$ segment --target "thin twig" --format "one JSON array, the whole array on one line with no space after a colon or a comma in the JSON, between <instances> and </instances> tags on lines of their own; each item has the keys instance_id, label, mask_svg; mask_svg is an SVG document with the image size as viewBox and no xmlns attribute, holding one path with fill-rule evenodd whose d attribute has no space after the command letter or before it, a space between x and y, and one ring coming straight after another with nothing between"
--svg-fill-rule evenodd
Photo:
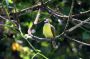
<instances>
[{"instance_id":1,"label":"thin twig","mask_svg":"<svg viewBox=\"0 0 90 59\"><path fill-rule=\"evenodd\" d=\"M89 21L90 21L90 16L89 18L76 25L68 30L66 31L70 32L81 26L85 23Z\"/></svg>"},{"instance_id":2,"label":"thin twig","mask_svg":"<svg viewBox=\"0 0 90 59\"><path fill-rule=\"evenodd\" d=\"M36 40L43 41L50 41L50 39L38 37L39 36L35 36L31 34L30 36L34 39Z\"/></svg>"},{"instance_id":3,"label":"thin twig","mask_svg":"<svg viewBox=\"0 0 90 59\"><path fill-rule=\"evenodd\" d=\"M38 24L39 19L40 15L40 9L39 9L36 16L34 23L35 25Z\"/></svg>"},{"instance_id":4,"label":"thin twig","mask_svg":"<svg viewBox=\"0 0 90 59\"><path fill-rule=\"evenodd\" d=\"M22 32L20 24L19 26L19 30L21 35L27 42L34 51L36 52L36 50L33 46L27 39L28 38L25 38L23 33Z\"/></svg>"},{"instance_id":5,"label":"thin twig","mask_svg":"<svg viewBox=\"0 0 90 59\"><path fill-rule=\"evenodd\" d=\"M70 8L70 10L68 19L64 30L61 34L56 36L55 38L59 38L60 37L65 33L67 28L69 25L69 21L72 17L72 15L71 17L74 5L74 0L72 0L71 10Z\"/></svg>"},{"instance_id":6,"label":"thin twig","mask_svg":"<svg viewBox=\"0 0 90 59\"><path fill-rule=\"evenodd\" d=\"M60 18L64 18L66 19L70 16L65 15L61 15L62 13L61 14L58 12L56 12L52 9L46 6L44 8L46 9L48 13L54 16ZM90 13L90 10L88 10L83 12L82 12L78 14L71 15L72 18L77 18L87 14Z\"/></svg>"},{"instance_id":7,"label":"thin twig","mask_svg":"<svg viewBox=\"0 0 90 59\"><path fill-rule=\"evenodd\" d=\"M31 7L26 8L21 10L21 11L15 13L18 14L18 18L19 17L27 13L31 13L29 12L37 10L42 7L40 3L38 3L38 4Z\"/></svg>"},{"instance_id":8,"label":"thin twig","mask_svg":"<svg viewBox=\"0 0 90 59\"><path fill-rule=\"evenodd\" d=\"M37 10L40 8L43 8L44 6L45 10L47 10L48 13L54 16L60 18L65 18L66 19L70 16L65 15L61 15L62 13L61 14L58 12L56 12L50 8L44 5L43 7L41 4L36 4L38 5L34 5L34 6L23 9L21 11L13 13L14 14L18 14L18 18L19 17L27 13L31 13L29 12ZM88 11L81 12L80 14L71 15L72 18L78 18L79 17L87 14L90 13L90 10L86 10Z\"/></svg>"},{"instance_id":9,"label":"thin twig","mask_svg":"<svg viewBox=\"0 0 90 59\"><path fill-rule=\"evenodd\" d=\"M59 38L63 35L68 32L68 33L71 32L77 28L81 26L85 23L89 21L90 21L90 17L85 20L74 26L64 32L63 32L55 37L55 38Z\"/></svg>"},{"instance_id":10,"label":"thin twig","mask_svg":"<svg viewBox=\"0 0 90 59\"><path fill-rule=\"evenodd\" d=\"M10 20L6 18L0 15L0 18L4 20Z\"/></svg>"},{"instance_id":11,"label":"thin twig","mask_svg":"<svg viewBox=\"0 0 90 59\"><path fill-rule=\"evenodd\" d=\"M72 0L71 10L70 8L70 10L68 19L66 25L64 29L64 33L65 31L69 25L69 22L72 17L72 15L71 17L74 5L74 0Z\"/></svg>"},{"instance_id":12,"label":"thin twig","mask_svg":"<svg viewBox=\"0 0 90 59\"><path fill-rule=\"evenodd\" d=\"M15 20L16 19L18 23L18 30L19 30L21 35L26 41L32 49L36 52L37 52L33 45L31 44L27 38L26 39L22 31L20 23L18 16L18 14L14 15L16 16ZM15 13L16 11L16 6L14 2Z\"/></svg>"},{"instance_id":13,"label":"thin twig","mask_svg":"<svg viewBox=\"0 0 90 59\"><path fill-rule=\"evenodd\" d=\"M90 46L90 44L77 40L70 37L66 35L64 35L65 37L71 40L83 45Z\"/></svg>"},{"instance_id":14,"label":"thin twig","mask_svg":"<svg viewBox=\"0 0 90 59\"><path fill-rule=\"evenodd\" d=\"M81 20L73 19L72 22L74 25L78 24L82 22ZM90 30L88 30L85 28L83 28L87 26L86 25L82 25L81 27L80 25L80 28L90 33ZM85 22L85 24L90 25L90 22Z\"/></svg>"}]
</instances>

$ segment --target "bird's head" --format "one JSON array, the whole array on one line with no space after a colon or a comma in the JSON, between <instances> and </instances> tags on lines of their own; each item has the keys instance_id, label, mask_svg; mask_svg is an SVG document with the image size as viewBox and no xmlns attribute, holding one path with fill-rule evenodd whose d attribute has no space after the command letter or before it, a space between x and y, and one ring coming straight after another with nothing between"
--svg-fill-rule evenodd
<instances>
[{"instance_id":1,"label":"bird's head","mask_svg":"<svg viewBox=\"0 0 90 59\"><path fill-rule=\"evenodd\" d=\"M51 23L53 21L51 19L47 18L46 17L44 23Z\"/></svg>"},{"instance_id":2,"label":"bird's head","mask_svg":"<svg viewBox=\"0 0 90 59\"><path fill-rule=\"evenodd\" d=\"M48 23L49 21L50 20L46 18L44 22L44 23Z\"/></svg>"}]
</instances>

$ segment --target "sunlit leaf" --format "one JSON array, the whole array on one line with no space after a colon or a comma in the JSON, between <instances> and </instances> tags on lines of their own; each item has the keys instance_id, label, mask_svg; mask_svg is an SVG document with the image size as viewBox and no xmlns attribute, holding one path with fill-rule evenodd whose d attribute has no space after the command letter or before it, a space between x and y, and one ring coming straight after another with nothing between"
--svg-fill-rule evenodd
<instances>
[{"instance_id":1,"label":"sunlit leaf","mask_svg":"<svg viewBox=\"0 0 90 59\"><path fill-rule=\"evenodd\" d=\"M20 11L16 8L15 7L12 11L12 13L15 13Z\"/></svg>"},{"instance_id":2,"label":"sunlit leaf","mask_svg":"<svg viewBox=\"0 0 90 59\"><path fill-rule=\"evenodd\" d=\"M30 22L28 27L31 28L33 24L33 22Z\"/></svg>"},{"instance_id":3,"label":"sunlit leaf","mask_svg":"<svg viewBox=\"0 0 90 59\"><path fill-rule=\"evenodd\" d=\"M47 42L41 42L41 46L46 47L50 46L49 45L49 43Z\"/></svg>"},{"instance_id":4,"label":"sunlit leaf","mask_svg":"<svg viewBox=\"0 0 90 59\"><path fill-rule=\"evenodd\" d=\"M13 1L11 0L7 0L10 2L8 3L13 3Z\"/></svg>"}]
</instances>

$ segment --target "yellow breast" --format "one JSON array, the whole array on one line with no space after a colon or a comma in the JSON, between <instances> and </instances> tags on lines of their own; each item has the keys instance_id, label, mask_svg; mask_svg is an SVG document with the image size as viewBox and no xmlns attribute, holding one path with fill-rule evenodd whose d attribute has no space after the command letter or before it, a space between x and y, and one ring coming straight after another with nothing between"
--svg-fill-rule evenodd
<instances>
[{"instance_id":1,"label":"yellow breast","mask_svg":"<svg viewBox=\"0 0 90 59\"><path fill-rule=\"evenodd\" d=\"M43 35L47 38L53 38L53 36L54 38L53 33L51 29L50 23L46 23L45 25L44 23L43 30Z\"/></svg>"}]
</instances>

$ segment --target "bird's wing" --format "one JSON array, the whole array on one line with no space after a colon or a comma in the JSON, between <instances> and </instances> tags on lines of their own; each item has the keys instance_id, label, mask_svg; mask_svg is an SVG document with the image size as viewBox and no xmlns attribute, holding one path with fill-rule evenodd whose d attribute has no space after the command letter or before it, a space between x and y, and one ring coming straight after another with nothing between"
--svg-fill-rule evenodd
<instances>
[{"instance_id":1,"label":"bird's wing","mask_svg":"<svg viewBox=\"0 0 90 59\"><path fill-rule=\"evenodd\" d=\"M53 36L54 38L56 34L55 31L56 33L55 28L53 25L49 25L51 26L51 30L53 34Z\"/></svg>"}]
</instances>

